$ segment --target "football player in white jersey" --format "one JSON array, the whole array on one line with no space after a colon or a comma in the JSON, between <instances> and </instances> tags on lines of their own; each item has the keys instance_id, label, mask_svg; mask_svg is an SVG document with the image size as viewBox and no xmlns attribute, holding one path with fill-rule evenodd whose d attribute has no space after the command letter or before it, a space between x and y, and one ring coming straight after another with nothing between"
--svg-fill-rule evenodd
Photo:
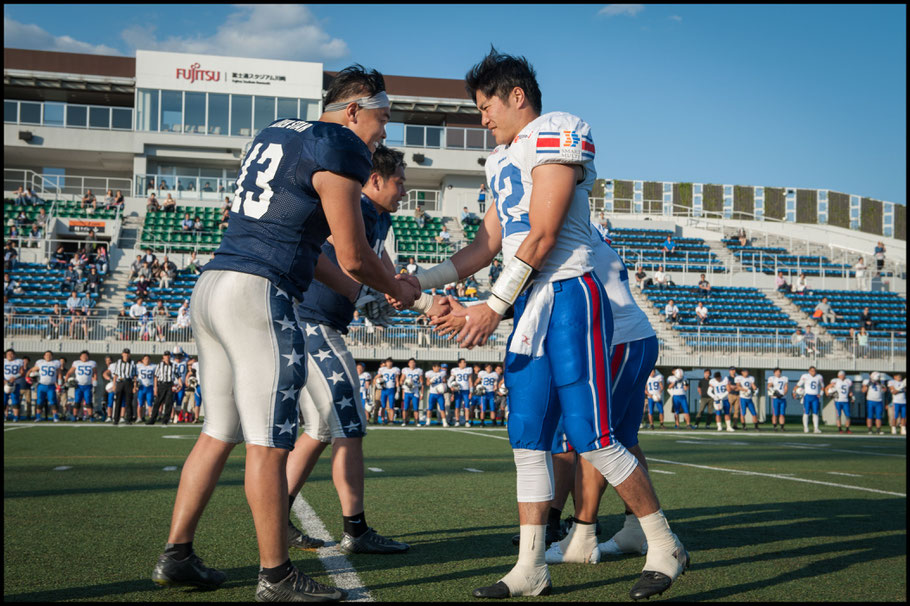
<instances>
[{"instance_id":1,"label":"football player in white jersey","mask_svg":"<svg viewBox=\"0 0 910 606\"><path fill-rule=\"evenodd\" d=\"M402 394L402 426L407 426L408 422L408 411L412 409L415 425L420 426L419 419L419 407L423 392L423 370L417 367L415 358L412 358L407 361L408 366L402 369L398 379L398 383Z\"/></svg>"},{"instance_id":2,"label":"football player in white jersey","mask_svg":"<svg viewBox=\"0 0 910 606\"><path fill-rule=\"evenodd\" d=\"M106 397L106 410L105 422L112 422L113 412L113 403L115 395L113 376L111 369L113 365L113 358L109 355L104 357L105 370L102 371L102 378L106 383L105 387Z\"/></svg>"},{"instance_id":3,"label":"football player in white jersey","mask_svg":"<svg viewBox=\"0 0 910 606\"><path fill-rule=\"evenodd\" d=\"M759 430L759 419L757 409L754 403L754 397L756 393L756 382L754 377L750 376L748 369L742 368L739 375L735 381L738 388L740 399L741 419L744 431L747 427L745 417L747 411L751 413L755 429Z\"/></svg>"},{"instance_id":4,"label":"football player in white jersey","mask_svg":"<svg viewBox=\"0 0 910 606\"><path fill-rule=\"evenodd\" d=\"M356 368L359 382L361 399L368 414L372 411L372 399L370 396L370 387L372 379L372 374L366 371L363 363L357 363Z\"/></svg>"},{"instance_id":5,"label":"football player in white jersey","mask_svg":"<svg viewBox=\"0 0 910 606\"><path fill-rule=\"evenodd\" d=\"M508 413L508 389L505 385L504 373L502 365L496 365L495 370L496 374L500 377L496 393L494 397L496 404L497 415L500 420L500 425L505 426L507 421Z\"/></svg>"},{"instance_id":6,"label":"football player in white jersey","mask_svg":"<svg viewBox=\"0 0 910 606\"><path fill-rule=\"evenodd\" d=\"M394 363L391 358L387 358L379 368L377 374L381 379L382 392L381 399L381 405L387 412L387 423L394 423L395 415L395 398L398 381L401 371ZM382 414L381 410L379 422L383 425Z\"/></svg>"},{"instance_id":7,"label":"football player in white jersey","mask_svg":"<svg viewBox=\"0 0 910 606\"><path fill-rule=\"evenodd\" d=\"M874 419L877 434L881 434L881 427L884 408L883 404L884 400L884 392L886 388L879 372L875 371L871 373L869 378L864 380L862 384L862 391L866 397L866 422L869 434L873 433L872 425Z\"/></svg>"},{"instance_id":8,"label":"football player in white jersey","mask_svg":"<svg viewBox=\"0 0 910 606\"><path fill-rule=\"evenodd\" d=\"M478 382L484 389L484 393L478 398L480 413L480 424L482 428L485 424L486 413L489 413L492 425L496 424L495 392L498 386L500 379L500 375L494 371L492 364L486 364L484 369L478 373Z\"/></svg>"},{"instance_id":9,"label":"football player in white jersey","mask_svg":"<svg viewBox=\"0 0 910 606\"><path fill-rule=\"evenodd\" d=\"M688 410L688 402L687 398L688 384L684 379L684 373L681 368L677 368L667 380L667 390L672 399L675 428L680 429L679 421L681 417L689 429L693 429Z\"/></svg>"},{"instance_id":10,"label":"football player in white jersey","mask_svg":"<svg viewBox=\"0 0 910 606\"><path fill-rule=\"evenodd\" d=\"M464 358L459 358L456 368L452 368L451 375L454 385L450 384L453 395L452 399L453 419L454 425L457 427L461 425L460 419L462 411L466 427L470 426L470 394L473 386L473 382L472 378L474 373L471 367L468 366Z\"/></svg>"},{"instance_id":11,"label":"football player in white jersey","mask_svg":"<svg viewBox=\"0 0 910 606\"><path fill-rule=\"evenodd\" d=\"M15 422L19 421L19 410L21 394L21 388L18 379L25 374L25 366L22 359L16 357L14 349L6 349L4 363L4 418ZM10 409L11 407L14 415L10 418Z\"/></svg>"},{"instance_id":12,"label":"football player in white jersey","mask_svg":"<svg viewBox=\"0 0 910 606\"><path fill-rule=\"evenodd\" d=\"M74 361L71 367L67 372L63 380L67 382L74 373L77 385L75 392L75 408L74 412L77 413L79 405L82 404L82 419L94 420L92 416L93 412L93 392L94 388L97 384L97 366L95 361L89 360L89 351L83 350L80 354L80 358ZM79 415L75 418L79 420Z\"/></svg>"},{"instance_id":13,"label":"football player in white jersey","mask_svg":"<svg viewBox=\"0 0 910 606\"><path fill-rule=\"evenodd\" d=\"M150 356L146 353L137 365L137 415L142 418L144 405L145 419L151 419L153 404L154 406L154 395L155 373L157 365L150 362Z\"/></svg>"},{"instance_id":14,"label":"football player in white jersey","mask_svg":"<svg viewBox=\"0 0 910 606\"><path fill-rule=\"evenodd\" d=\"M59 375L62 367L60 360L54 360L52 352L48 350L44 354L43 359L37 361L34 367L27 373L38 371L38 384L36 390L36 416L40 410L45 412L45 419L48 406L53 410L53 422L58 422L58 396L57 391Z\"/></svg>"},{"instance_id":15,"label":"football player in white jersey","mask_svg":"<svg viewBox=\"0 0 910 606\"><path fill-rule=\"evenodd\" d=\"M822 433L819 427L820 400L823 389L823 377L818 374L815 367L811 366L807 372L801 376L794 388L794 397L796 397L796 389L801 387L804 394L803 401L803 421L804 433L809 433L809 427L808 423L809 415L811 412L814 428L814 433L818 434Z\"/></svg>"},{"instance_id":16,"label":"football player in white jersey","mask_svg":"<svg viewBox=\"0 0 910 606\"><path fill-rule=\"evenodd\" d=\"M651 372L646 384L645 391L647 399L647 414L649 423L647 428L655 429L653 422L654 415L658 415L660 425L659 426L662 430L664 418L663 387L663 377L655 367Z\"/></svg>"},{"instance_id":17,"label":"football player in white jersey","mask_svg":"<svg viewBox=\"0 0 910 606\"><path fill-rule=\"evenodd\" d=\"M727 432L734 432L731 422L731 407L728 398L728 387L730 383L729 377L721 378L720 372L715 372L714 377L709 383L708 394L714 402L714 406L716 413L716 421L717 431L722 431L721 417L725 423Z\"/></svg>"},{"instance_id":18,"label":"football player in white jersey","mask_svg":"<svg viewBox=\"0 0 910 606\"><path fill-rule=\"evenodd\" d=\"M438 410L438 415L440 422L444 427L448 427L446 416L445 403L446 381L446 373L442 371L438 362L434 362L431 369L425 373L425 378L429 393L428 400L425 425L428 426L431 424L431 417L433 412Z\"/></svg>"},{"instance_id":19,"label":"football player in white jersey","mask_svg":"<svg viewBox=\"0 0 910 606\"><path fill-rule=\"evenodd\" d=\"M786 399L788 391L788 377L783 375L780 368L775 368L773 372L773 376L769 377L767 384L768 396L771 400L772 414L772 420L775 431L784 431L786 406Z\"/></svg>"},{"instance_id":20,"label":"football player in white jersey","mask_svg":"<svg viewBox=\"0 0 910 606\"><path fill-rule=\"evenodd\" d=\"M850 429L850 404L853 399L852 385L852 381L846 377L845 371L839 371L836 378L833 379L826 388L826 393L831 396L836 408L836 422L839 433L844 433L846 428L846 433L853 433ZM844 419L844 427L841 426L841 418L842 414Z\"/></svg>"},{"instance_id":21,"label":"football player in white jersey","mask_svg":"<svg viewBox=\"0 0 910 606\"><path fill-rule=\"evenodd\" d=\"M894 408L891 428L892 434L896 434L898 423L900 426L900 431L901 435L906 435L906 380L901 373L895 373L892 380L888 381L888 387L892 395L892 404Z\"/></svg>"},{"instance_id":22,"label":"football player in white jersey","mask_svg":"<svg viewBox=\"0 0 910 606\"><path fill-rule=\"evenodd\" d=\"M464 309L452 298L453 311L436 319L436 325L445 330L448 315L465 320L456 340L464 348L484 344L508 311L514 306L514 326L504 366L510 401L509 437L516 463L521 538L517 565L496 584L474 590L474 597L497 598L548 593L552 586L544 556L547 515L553 494L550 451L560 417L566 420L565 432L580 454L589 460L638 517L649 545L644 571L629 593L635 600L665 591L688 565L688 555L678 538L671 532L647 474L604 421L612 417L610 381L606 362L613 332L612 312L601 280L592 273L589 196L595 177L594 144L589 125L575 115L559 112L542 114L540 91L532 68L525 59L492 52L466 76L467 86L481 112L482 122L499 144L486 161L487 180L496 203L490 207L472 243L444 263L413 276L423 289L434 288L470 275L486 265L502 250L505 264L488 301Z\"/></svg>"}]
</instances>

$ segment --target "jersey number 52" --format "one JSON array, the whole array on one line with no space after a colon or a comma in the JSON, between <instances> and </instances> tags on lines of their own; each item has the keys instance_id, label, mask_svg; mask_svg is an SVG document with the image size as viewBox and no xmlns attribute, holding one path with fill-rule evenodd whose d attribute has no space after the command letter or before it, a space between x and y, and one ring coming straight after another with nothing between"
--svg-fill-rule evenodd
<instances>
[{"instance_id":1,"label":"jersey number 52","mask_svg":"<svg viewBox=\"0 0 910 606\"><path fill-rule=\"evenodd\" d=\"M238 213L242 211L244 215L257 219L261 218L267 211L273 194L271 183L277 171L283 155L282 145L275 143L270 143L260 155L263 143L258 143L248 155L237 181L237 187L231 208L232 212ZM259 155L259 159L255 162L259 165L255 173L255 186L262 192L257 195L245 187L245 183L250 166Z\"/></svg>"}]
</instances>

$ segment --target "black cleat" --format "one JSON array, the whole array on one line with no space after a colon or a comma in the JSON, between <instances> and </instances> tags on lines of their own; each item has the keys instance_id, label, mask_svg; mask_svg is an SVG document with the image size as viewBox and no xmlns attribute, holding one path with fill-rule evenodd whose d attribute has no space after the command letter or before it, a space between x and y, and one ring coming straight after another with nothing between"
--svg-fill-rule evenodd
<instances>
[{"instance_id":1,"label":"black cleat","mask_svg":"<svg viewBox=\"0 0 910 606\"><path fill-rule=\"evenodd\" d=\"M294 566L292 572L282 580L276 583L271 583L260 573L255 595L256 601L263 602L322 602L345 600L348 594L342 589L321 584L301 572Z\"/></svg>"},{"instance_id":2,"label":"black cleat","mask_svg":"<svg viewBox=\"0 0 910 606\"><path fill-rule=\"evenodd\" d=\"M643 571L639 579L635 584L630 591L630 596L633 600L646 599L654 595L660 595L672 585L673 581L670 577L662 573L654 571ZM690 561L688 552L685 552L685 563L679 575L683 575L689 567Z\"/></svg>"},{"instance_id":3,"label":"black cleat","mask_svg":"<svg viewBox=\"0 0 910 606\"><path fill-rule=\"evenodd\" d=\"M409 550L410 546L408 544L391 539L378 534L374 529L369 528L367 532L356 538L345 532L339 545L339 549L346 554L362 553L377 554L403 553Z\"/></svg>"},{"instance_id":4,"label":"black cleat","mask_svg":"<svg viewBox=\"0 0 910 606\"><path fill-rule=\"evenodd\" d=\"M507 585L503 581L499 581L493 585L479 588L473 590L472 595L477 598L496 599L503 599L510 598L511 594ZM547 585L538 595L550 595L552 589L552 585Z\"/></svg>"},{"instance_id":5,"label":"black cleat","mask_svg":"<svg viewBox=\"0 0 910 606\"><path fill-rule=\"evenodd\" d=\"M152 581L162 586L174 586L189 585L214 589L221 585L227 578L224 572L204 566L202 560L193 552L189 557L183 560L176 560L167 555L163 554L159 557L152 574Z\"/></svg>"},{"instance_id":6,"label":"black cleat","mask_svg":"<svg viewBox=\"0 0 910 606\"><path fill-rule=\"evenodd\" d=\"M294 547L300 549L316 549L324 546L324 541L322 540L311 537L303 533L292 524L289 519L287 534L289 547Z\"/></svg>"}]
</instances>

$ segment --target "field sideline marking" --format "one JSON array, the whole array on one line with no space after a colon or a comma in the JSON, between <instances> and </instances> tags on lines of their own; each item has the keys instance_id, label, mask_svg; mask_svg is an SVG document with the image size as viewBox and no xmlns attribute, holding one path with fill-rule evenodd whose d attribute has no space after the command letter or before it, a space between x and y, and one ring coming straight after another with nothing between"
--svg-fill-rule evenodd
<instances>
[{"instance_id":1,"label":"field sideline marking","mask_svg":"<svg viewBox=\"0 0 910 606\"><path fill-rule=\"evenodd\" d=\"M780 446L801 449L809 449L822 450L834 452L838 452L878 456L886 456L907 458L905 454L901 454L884 453L850 450L825 447L818 445L810 445L790 443L785 443Z\"/></svg>"},{"instance_id":2,"label":"field sideline marking","mask_svg":"<svg viewBox=\"0 0 910 606\"><path fill-rule=\"evenodd\" d=\"M686 466L695 468L759 476L808 483L834 487L851 489L889 495L902 497L906 498L906 494L856 486L813 480L782 475L748 471L686 463L670 460L659 459L648 457L649 461Z\"/></svg>"},{"instance_id":3,"label":"field sideline marking","mask_svg":"<svg viewBox=\"0 0 910 606\"><path fill-rule=\"evenodd\" d=\"M349 561L341 551L312 507L303 497L299 496L295 500L293 506L293 512L298 516L304 533L312 537L325 541L326 545L316 550L317 555L336 586L348 591L348 601L373 602L374 600Z\"/></svg>"}]
</instances>

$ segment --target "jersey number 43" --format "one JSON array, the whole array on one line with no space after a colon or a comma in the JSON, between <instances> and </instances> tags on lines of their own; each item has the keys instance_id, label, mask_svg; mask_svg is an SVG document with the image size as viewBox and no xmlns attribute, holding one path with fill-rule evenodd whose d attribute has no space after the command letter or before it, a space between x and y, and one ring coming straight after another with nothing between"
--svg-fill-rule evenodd
<instances>
[{"instance_id":1,"label":"jersey number 43","mask_svg":"<svg viewBox=\"0 0 910 606\"><path fill-rule=\"evenodd\" d=\"M237 187L231 208L232 212L241 213L252 218L259 219L267 212L273 193L271 182L277 172L283 153L282 145L275 143L270 143L260 155L263 144L259 142L248 155L237 181ZM251 176L255 175L255 186L261 193L256 193L246 183L248 171L258 155L257 168Z\"/></svg>"}]
</instances>

